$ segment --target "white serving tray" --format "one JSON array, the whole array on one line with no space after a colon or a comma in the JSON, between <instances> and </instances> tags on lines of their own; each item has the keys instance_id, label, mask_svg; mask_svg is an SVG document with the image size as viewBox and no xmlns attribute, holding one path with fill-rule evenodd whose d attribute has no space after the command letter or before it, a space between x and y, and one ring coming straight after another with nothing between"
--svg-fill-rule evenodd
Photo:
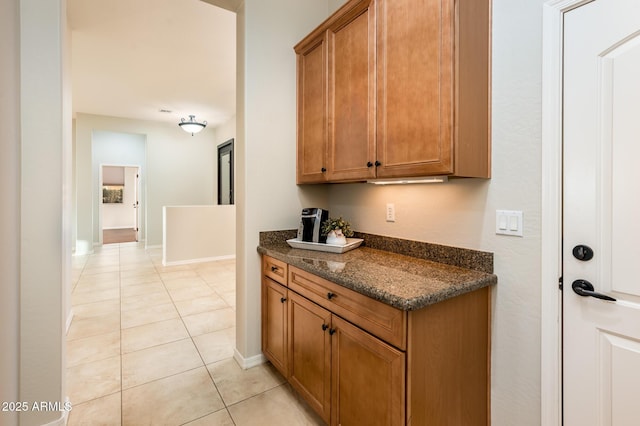
<instances>
[{"instance_id":1,"label":"white serving tray","mask_svg":"<svg viewBox=\"0 0 640 426\"><path fill-rule=\"evenodd\" d=\"M308 242L296 239L288 239L287 242L291 247L295 248L319 251L334 253L343 253L356 248L362 245L363 239L353 238L347 238L347 244L343 245L339 245L322 243Z\"/></svg>"}]
</instances>

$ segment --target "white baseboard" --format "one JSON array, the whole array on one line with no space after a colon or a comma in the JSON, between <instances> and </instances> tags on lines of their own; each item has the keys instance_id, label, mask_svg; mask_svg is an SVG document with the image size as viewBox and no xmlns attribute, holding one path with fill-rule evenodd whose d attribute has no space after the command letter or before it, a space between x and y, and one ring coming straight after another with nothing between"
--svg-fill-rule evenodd
<instances>
[{"instance_id":1,"label":"white baseboard","mask_svg":"<svg viewBox=\"0 0 640 426\"><path fill-rule=\"evenodd\" d=\"M94 252L93 247L93 243L86 240L76 240L72 248L72 256L81 256L95 253Z\"/></svg>"},{"instance_id":2,"label":"white baseboard","mask_svg":"<svg viewBox=\"0 0 640 426\"><path fill-rule=\"evenodd\" d=\"M66 333L64 334L68 334L70 326L74 316L74 312L73 309L71 309L68 315L66 322Z\"/></svg>"},{"instance_id":3,"label":"white baseboard","mask_svg":"<svg viewBox=\"0 0 640 426\"><path fill-rule=\"evenodd\" d=\"M61 410L61 417L53 421L42 425L43 426L66 426L68 422L69 412L71 409L71 405L70 401L68 397L67 398L66 396L64 406L65 404L65 409ZM66 408L68 405L69 409L67 410Z\"/></svg>"},{"instance_id":4,"label":"white baseboard","mask_svg":"<svg viewBox=\"0 0 640 426\"><path fill-rule=\"evenodd\" d=\"M219 256L203 258L195 259L190 259L178 261L166 262L163 258L163 266L174 266L190 264L207 262L223 260L234 259L237 257L234 255L225 255L223 256Z\"/></svg>"},{"instance_id":5,"label":"white baseboard","mask_svg":"<svg viewBox=\"0 0 640 426\"><path fill-rule=\"evenodd\" d=\"M136 247L140 245L142 243L139 241L130 241L132 242L116 243L121 247Z\"/></svg>"},{"instance_id":6,"label":"white baseboard","mask_svg":"<svg viewBox=\"0 0 640 426\"><path fill-rule=\"evenodd\" d=\"M263 354L261 354L247 358L245 358L238 352L236 348L234 348L234 358L239 365L243 369L247 369L263 364L267 361Z\"/></svg>"},{"instance_id":7,"label":"white baseboard","mask_svg":"<svg viewBox=\"0 0 640 426\"><path fill-rule=\"evenodd\" d=\"M101 229L106 230L130 230L135 229L135 226L127 226L123 227L121 226L119 227L104 227Z\"/></svg>"}]
</instances>

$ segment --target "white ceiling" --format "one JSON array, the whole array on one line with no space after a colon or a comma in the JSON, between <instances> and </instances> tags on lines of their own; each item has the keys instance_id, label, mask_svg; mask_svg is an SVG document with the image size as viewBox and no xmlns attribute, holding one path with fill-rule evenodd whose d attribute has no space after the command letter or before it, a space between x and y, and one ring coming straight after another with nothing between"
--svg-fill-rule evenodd
<instances>
[{"instance_id":1,"label":"white ceiling","mask_svg":"<svg viewBox=\"0 0 640 426\"><path fill-rule=\"evenodd\" d=\"M67 11L72 40L72 85L74 114L78 112L136 119L178 123L180 118L195 114L197 120L206 120L212 128L235 115L236 59L236 20L235 13L198 0L67 0ZM161 109L173 111L164 114Z\"/></svg>"}]
</instances>

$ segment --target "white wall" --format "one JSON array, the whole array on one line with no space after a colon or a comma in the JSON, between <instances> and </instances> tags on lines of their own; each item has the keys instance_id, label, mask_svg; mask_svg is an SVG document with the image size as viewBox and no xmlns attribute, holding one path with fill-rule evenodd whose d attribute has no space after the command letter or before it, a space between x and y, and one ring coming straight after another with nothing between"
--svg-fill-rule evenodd
<instances>
[{"instance_id":1,"label":"white wall","mask_svg":"<svg viewBox=\"0 0 640 426\"><path fill-rule=\"evenodd\" d=\"M346 2L345 0L328 0L328 16L332 14L334 12Z\"/></svg>"},{"instance_id":2,"label":"white wall","mask_svg":"<svg viewBox=\"0 0 640 426\"><path fill-rule=\"evenodd\" d=\"M215 128L216 146L230 139L235 137L237 131L236 126L237 126L236 121L236 117L235 115L224 123Z\"/></svg>"},{"instance_id":3,"label":"white wall","mask_svg":"<svg viewBox=\"0 0 640 426\"><path fill-rule=\"evenodd\" d=\"M0 1L0 56L5 61L0 76L0 114L6 122L0 128L0 181L7 183L3 187L0 208L0 234L2 238L0 244L1 251L0 262L0 346L0 401L19 401L19 329L20 249L20 185L12 184L20 181L20 50L19 37L20 29L18 23L19 0ZM15 412L0 412L0 425L18 424L18 414Z\"/></svg>"},{"instance_id":4,"label":"white wall","mask_svg":"<svg viewBox=\"0 0 640 426\"><path fill-rule=\"evenodd\" d=\"M102 180L103 184L114 185L124 185L125 181L124 172L124 167L120 166L112 166L102 165Z\"/></svg>"},{"instance_id":5,"label":"white wall","mask_svg":"<svg viewBox=\"0 0 640 426\"><path fill-rule=\"evenodd\" d=\"M20 182L21 188L20 211L20 350L19 374L19 401L65 401L65 351L66 293L70 272L69 227L71 142L70 137L71 116L68 103L69 89L65 75L68 59L64 0L41 1L35 0L20 0L20 7L20 97L21 133ZM40 425L59 420L62 413L29 411L19 414L21 425Z\"/></svg>"},{"instance_id":6,"label":"white wall","mask_svg":"<svg viewBox=\"0 0 640 426\"><path fill-rule=\"evenodd\" d=\"M2 236L0 268L0 401L65 401L64 335L67 304L65 293L70 267L68 212L70 204L69 182L70 142L69 86L64 74L68 59L64 0L54 0L43 3L32 0L8 0L0 3L0 56L4 59L0 77L0 113L6 122L0 129L0 176L4 182L0 207L0 232ZM2 412L0 416L0 425L39 425L59 420L60 412Z\"/></svg>"},{"instance_id":7,"label":"white wall","mask_svg":"<svg viewBox=\"0 0 640 426\"><path fill-rule=\"evenodd\" d=\"M144 135L146 139L146 171L141 175L146 181L144 193L146 197L146 246L162 245L162 207L166 205L199 205L212 204L214 199L214 166L216 159L215 133L209 128L194 136L183 131L175 124L134 120L85 114L78 114L76 121L76 171L77 209L77 239L95 242L99 241L99 231L96 226L94 212L97 207L97 196L91 182L95 182L92 167L92 132L102 131Z\"/></svg>"},{"instance_id":8,"label":"white wall","mask_svg":"<svg viewBox=\"0 0 640 426\"><path fill-rule=\"evenodd\" d=\"M215 206L166 206L163 210L163 265L170 265L194 263L235 257L236 248L235 233L235 206L231 205Z\"/></svg>"},{"instance_id":9,"label":"white wall","mask_svg":"<svg viewBox=\"0 0 640 426\"><path fill-rule=\"evenodd\" d=\"M328 14L326 1L306 0L282 0L274 2L259 0L246 0L238 12L237 33L238 63L236 160L237 240L237 356L251 362L260 357L260 259L256 251L260 231L296 227L302 206L316 205L321 207L327 204L325 187L303 192L295 184L296 82L296 70L293 46L317 25Z\"/></svg>"}]
</instances>

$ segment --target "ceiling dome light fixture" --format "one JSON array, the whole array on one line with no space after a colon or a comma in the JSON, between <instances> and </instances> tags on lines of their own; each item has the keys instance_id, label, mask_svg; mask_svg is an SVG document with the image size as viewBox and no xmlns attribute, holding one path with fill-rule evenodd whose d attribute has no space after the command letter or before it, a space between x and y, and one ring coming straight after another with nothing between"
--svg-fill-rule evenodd
<instances>
[{"instance_id":1,"label":"ceiling dome light fixture","mask_svg":"<svg viewBox=\"0 0 640 426\"><path fill-rule=\"evenodd\" d=\"M198 133L206 127L207 123L206 121L199 122L195 120L195 115L189 115L189 120L187 121L183 118L181 118L181 122L177 124L185 131L192 134L192 137L196 133Z\"/></svg>"}]
</instances>

